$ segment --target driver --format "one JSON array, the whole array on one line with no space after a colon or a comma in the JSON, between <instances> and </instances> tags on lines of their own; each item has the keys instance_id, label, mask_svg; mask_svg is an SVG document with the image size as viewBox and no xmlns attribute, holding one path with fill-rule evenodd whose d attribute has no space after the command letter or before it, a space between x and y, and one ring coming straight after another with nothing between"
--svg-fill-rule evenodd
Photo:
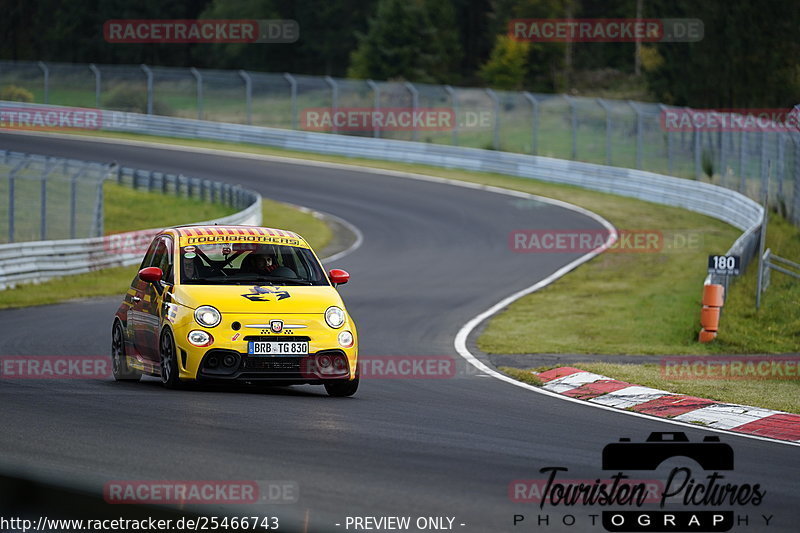
<instances>
[{"instance_id":1,"label":"driver","mask_svg":"<svg viewBox=\"0 0 800 533\"><path fill-rule=\"evenodd\" d=\"M275 258L272 254L260 254L255 256L253 264L254 266L254 270L258 273L270 273L279 267Z\"/></svg>"}]
</instances>

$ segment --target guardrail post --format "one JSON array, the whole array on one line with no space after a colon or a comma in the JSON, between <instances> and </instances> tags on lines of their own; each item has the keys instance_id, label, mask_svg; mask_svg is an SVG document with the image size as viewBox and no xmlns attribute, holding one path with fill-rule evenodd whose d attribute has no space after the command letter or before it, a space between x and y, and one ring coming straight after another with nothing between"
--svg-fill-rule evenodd
<instances>
[{"instance_id":1,"label":"guardrail post","mask_svg":"<svg viewBox=\"0 0 800 533\"><path fill-rule=\"evenodd\" d=\"M248 125L252 125L252 79L250 75L244 70L237 71L244 81L245 85L246 111L246 119Z\"/></svg>"},{"instance_id":2,"label":"guardrail post","mask_svg":"<svg viewBox=\"0 0 800 533\"><path fill-rule=\"evenodd\" d=\"M493 129L493 138L492 145L494 150L499 150L500 145L499 136L499 122L500 110L499 99L496 93L492 89L488 88L484 90L488 96L489 96L493 103L494 114Z\"/></svg>"},{"instance_id":3,"label":"guardrail post","mask_svg":"<svg viewBox=\"0 0 800 533\"><path fill-rule=\"evenodd\" d=\"M453 111L453 115L454 121L452 133L452 146L458 146L458 103L456 95L454 89L449 85L445 85L444 88L450 98L451 102L451 107Z\"/></svg>"},{"instance_id":4,"label":"guardrail post","mask_svg":"<svg viewBox=\"0 0 800 533\"><path fill-rule=\"evenodd\" d=\"M146 77L147 101L147 105L146 115L153 115L153 74L151 69L145 64L140 65L141 70L145 73Z\"/></svg>"},{"instance_id":5,"label":"guardrail post","mask_svg":"<svg viewBox=\"0 0 800 533\"><path fill-rule=\"evenodd\" d=\"M101 108L101 73L95 64L89 64L89 69L94 73L95 77L95 107L99 109Z\"/></svg>"},{"instance_id":6,"label":"guardrail post","mask_svg":"<svg viewBox=\"0 0 800 533\"><path fill-rule=\"evenodd\" d=\"M759 261L757 285L756 306L757 311L760 307L762 287L762 278L765 265L764 251L766 244L767 225L768 219L767 203L767 198L764 198L763 203L763 217L760 229L759 246Z\"/></svg>"},{"instance_id":7,"label":"guardrail post","mask_svg":"<svg viewBox=\"0 0 800 533\"><path fill-rule=\"evenodd\" d=\"M531 155L537 155L538 151L538 140L539 118L539 104L537 98L531 93L527 91L522 93L531 105L532 118L531 121Z\"/></svg>"},{"instance_id":8,"label":"guardrail post","mask_svg":"<svg viewBox=\"0 0 800 533\"><path fill-rule=\"evenodd\" d=\"M41 61L38 61L37 64L43 74L44 103L45 104L49 104L49 69L45 63Z\"/></svg>"},{"instance_id":9,"label":"guardrail post","mask_svg":"<svg viewBox=\"0 0 800 533\"><path fill-rule=\"evenodd\" d=\"M291 122L293 131L298 129L298 121L297 98L297 84L296 80L292 75L288 73L283 74L284 77L290 85L290 94L291 116Z\"/></svg>"},{"instance_id":10,"label":"guardrail post","mask_svg":"<svg viewBox=\"0 0 800 533\"><path fill-rule=\"evenodd\" d=\"M203 120L203 114L204 116L203 107L204 102L203 91L203 79L202 75L198 69L193 67L189 69L191 73L194 77L196 82L196 96L197 118L199 120Z\"/></svg>"},{"instance_id":11,"label":"guardrail post","mask_svg":"<svg viewBox=\"0 0 800 533\"><path fill-rule=\"evenodd\" d=\"M338 85L334 79L330 76L325 76L324 79L329 86L331 90L332 113L332 117L334 117L332 121L332 133L338 133L338 126L337 128L335 117L338 110L338 104L339 96Z\"/></svg>"},{"instance_id":12,"label":"guardrail post","mask_svg":"<svg viewBox=\"0 0 800 533\"><path fill-rule=\"evenodd\" d=\"M415 88L411 82L405 82L404 85L409 92L411 96L412 102L412 126L414 123L413 117L415 117L419 106L419 91ZM418 131L415 126L412 130L412 140L417 142L418 138Z\"/></svg>"},{"instance_id":13,"label":"guardrail post","mask_svg":"<svg viewBox=\"0 0 800 533\"><path fill-rule=\"evenodd\" d=\"M369 87L373 90L374 99L373 104L373 138L380 138L380 130L376 123L374 119L375 114L380 108L380 89L378 85L372 80L369 79L365 81Z\"/></svg>"}]
</instances>

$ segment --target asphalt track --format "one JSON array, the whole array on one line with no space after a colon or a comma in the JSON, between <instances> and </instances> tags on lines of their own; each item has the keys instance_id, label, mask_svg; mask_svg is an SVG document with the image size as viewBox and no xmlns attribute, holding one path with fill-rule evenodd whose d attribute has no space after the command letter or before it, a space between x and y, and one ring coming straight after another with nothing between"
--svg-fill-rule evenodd
<instances>
[{"instance_id":1,"label":"asphalt track","mask_svg":"<svg viewBox=\"0 0 800 533\"><path fill-rule=\"evenodd\" d=\"M545 478L538 469L549 466L567 467L564 478L592 480L602 476L601 453L603 446L625 436L641 442L652 431L685 431L694 442L711 433L583 406L538 394L474 372L451 379L364 380L354 399L330 399L321 388L301 387L275 391L215 390L167 391L154 381L126 385L107 381L3 381L0 386L0 449L5 467L99 491L108 480L256 479L294 481L300 488L300 502L259 509L259 513L276 513L287 525L308 523L308 531L344 531L345 516L453 516L456 531L604 531L588 517L603 509L512 503L507 490L512 480ZM364 245L334 264L351 272L351 282L340 290L359 328L362 355L387 356L456 355L452 342L461 325L503 298L534 283L576 258L577 254L513 254L508 247L508 232L523 228L587 229L599 227L595 221L572 211L546 204L521 206L518 199L480 190L354 171L172 150L0 133L0 148L121 164L226 181L254 189L268 197L335 214L363 231ZM108 354L111 318L120 298L114 297L0 312L0 355ZM749 519L734 531L797 531L800 472L797 447L731 435L721 437L735 449L736 465L725 481L758 484L767 492L761 505L724 506ZM568 528L560 519L565 513L575 516L576 524ZM537 525L537 515L550 515L549 525ZM513 515L525 515L525 521L514 527ZM701 469L693 469L697 481L705 477ZM773 516L767 529L760 515Z\"/></svg>"}]
</instances>

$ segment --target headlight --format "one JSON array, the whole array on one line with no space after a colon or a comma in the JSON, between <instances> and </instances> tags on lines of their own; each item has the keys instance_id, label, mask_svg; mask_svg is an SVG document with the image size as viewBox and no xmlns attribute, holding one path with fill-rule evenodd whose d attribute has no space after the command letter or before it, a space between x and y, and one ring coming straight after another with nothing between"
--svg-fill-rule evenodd
<instances>
[{"instance_id":1,"label":"headlight","mask_svg":"<svg viewBox=\"0 0 800 533\"><path fill-rule=\"evenodd\" d=\"M348 348L352 346L354 341L353 336L350 331L342 331L338 336L338 341L341 347Z\"/></svg>"},{"instance_id":2,"label":"headlight","mask_svg":"<svg viewBox=\"0 0 800 533\"><path fill-rule=\"evenodd\" d=\"M204 331L198 330L193 330L188 334L187 338L190 343L196 346L201 347L208 346L213 343L213 337L208 333Z\"/></svg>"},{"instance_id":3,"label":"headlight","mask_svg":"<svg viewBox=\"0 0 800 533\"><path fill-rule=\"evenodd\" d=\"M331 306L326 310L325 314L325 318L326 322L330 327L334 328L338 328L342 326L345 320L345 316L344 311L340 308L335 306Z\"/></svg>"},{"instance_id":4,"label":"headlight","mask_svg":"<svg viewBox=\"0 0 800 533\"><path fill-rule=\"evenodd\" d=\"M205 305L197 308L194 314L196 322L202 326L211 328L217 326L221 321L221 313L215 308L211 306Z\"/></svg>"}]
</instances>

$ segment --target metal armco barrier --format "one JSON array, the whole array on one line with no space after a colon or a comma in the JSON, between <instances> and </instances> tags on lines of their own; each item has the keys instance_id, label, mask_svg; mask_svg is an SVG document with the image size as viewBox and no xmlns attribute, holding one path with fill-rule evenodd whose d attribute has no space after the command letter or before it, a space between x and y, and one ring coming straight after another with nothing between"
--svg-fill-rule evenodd
<instances>
[{"instance_id":1,"label":"metal armco barrier","mask_svg":"<svg viewBox=\"0 0 800 533\"><path fill-rule=\"evenodd\" d=\"M140 262L145 251L153 237L161 228L79 239L48 240L0 244L0 291L22 283L39 282L56 277L82 273L109 267L132 265ZM210 201L219 200L240 208L240 212L218 219L196 223L203 224L237 224L260 225L262 219L261 196L257 193L228 184L124 167L104 167L107 174L120 183L150 190L202 198Z\"/></svg>"},{"instance_id":2,"label":"metal armco barrier","mask_svg":"<svg viewBox=\"0 0 800 533\"><path fill-rule=\"evenodd\" d=\"M711 184L638 170L588 163L473 148L384 139L276 129L254 126L112 111L99 111L102 117L100 130L154 135L167 137L248 143L297 151L428 165L437 167L496 173L574 186L691 210L723 221L743 231L728 253L742 255L743 269L747 260L744 251L755 251L764 210L758 203L735 191ZM50 106L3 102L3 108L15 107L50 109Z\"/></svg>"}]
</instances>

